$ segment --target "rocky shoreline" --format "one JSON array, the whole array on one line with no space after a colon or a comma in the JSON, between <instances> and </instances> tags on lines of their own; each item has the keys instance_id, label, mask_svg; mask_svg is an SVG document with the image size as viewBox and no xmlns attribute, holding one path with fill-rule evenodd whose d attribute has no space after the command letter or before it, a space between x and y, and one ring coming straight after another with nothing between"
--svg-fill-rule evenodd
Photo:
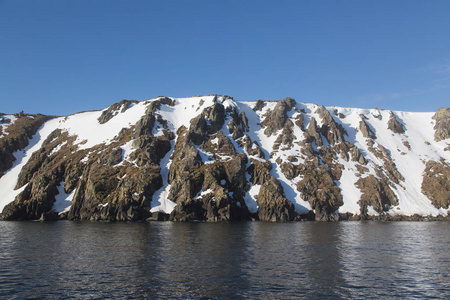
<instances>
[{"instance_id":1,"label":"rocky shoreline","mask_svg":"<svg viewBox=\"0 0 450 300\"><path fill-rule=\"evenodd\" d=\"M384 214L376 216L364 215L354 215L350 213L346 213L344 214L336 214L330 215L328 219L324 222L358 221L385 221L390 222L409 221L418 222L441 221L450 221L450 215L444 216L440 215L436 216L423 216L416 214L411 216L399 215L392 216L388 214ZM180 221L174 220L173 215L158 212L156 213L151 213L149 217L145 219L135 220L133 222L179 222L210 222L212 221L196 220L188 220ZM65 220L76 221L80 221L80 219L68 219L68 213L59 214L56 210L41 214L39 221L61 221ZM323 220L319 221L315 221L315 214L311 210L308 214L302 215L298 215L291 221L279 221L284 223L291 222L323 222ZM253 219L236 221L237 220L219 221L215 222L243 222L247 221L266 222L268 221L262 221L252 218ZM99 220L91 219L83 221L96 221L121 222L114 220Z\"/></svg>"}]
</instances>

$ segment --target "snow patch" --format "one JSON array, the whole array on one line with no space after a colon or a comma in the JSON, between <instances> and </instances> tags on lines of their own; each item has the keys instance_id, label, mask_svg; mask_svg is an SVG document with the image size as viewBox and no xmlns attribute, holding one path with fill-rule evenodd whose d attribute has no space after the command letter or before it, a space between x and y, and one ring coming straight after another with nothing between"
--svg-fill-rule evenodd
<instances>
[{"instance_id":1,"label":"snow patch","mask_svg":"<svg viewBox=\"0 0 450 300\"><path fill-rule=\"evenodd\" d=\"M70 193L69 194L65 193L64 186L64 182L61 182L59 186L58 187L58 193L55 197L55 201L53 205L52 209L61 214L62 213L67 212L69 211L72 204L72 201L76 191L76 189L75 189Z\"/></svg>"},{"instance_id":2,"label":"snow patch","mask_svg":"<svg viewBox=\"0 0 450 300\"><path fill-rule=\"evenodd\" d=\"M258 210L258 206L256 197L259 193L261 186L262 185L251 185L251 187L244 197L244 200L247 206L250 213L256 213Z\"/></svg>"}]
</instances>

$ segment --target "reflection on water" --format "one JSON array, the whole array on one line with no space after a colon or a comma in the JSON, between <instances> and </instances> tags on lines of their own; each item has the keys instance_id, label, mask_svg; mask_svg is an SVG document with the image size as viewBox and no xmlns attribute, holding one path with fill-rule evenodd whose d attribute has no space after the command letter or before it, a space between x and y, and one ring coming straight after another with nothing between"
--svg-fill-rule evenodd
<instances>
[{"instance_id":1,"label":"reflection on water","mask_svg":"<svg viewBox=\"0 0 450 300\"><path fill-rule=\"evenodd\" d=\"M390 222L288 223L277 224L260 222L212 223L124 223L70 222L51 223L29 222L0 222L0 298L7 298L127 298L217 298L244 299L353 298L450 298L450 244L449 223L441 222L420 223L416 222Z\"/></svg>"}]
</instances>

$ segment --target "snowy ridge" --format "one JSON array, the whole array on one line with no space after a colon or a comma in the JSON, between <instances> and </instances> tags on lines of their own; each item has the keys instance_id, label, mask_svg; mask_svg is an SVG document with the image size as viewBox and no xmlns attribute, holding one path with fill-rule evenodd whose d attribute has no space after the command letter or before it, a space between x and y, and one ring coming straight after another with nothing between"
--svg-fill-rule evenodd
<instances>
[{"instance_id":1,"label":"snowy ridge","mask_svg":"<svg viewBox=\"0 0 450 300\"><path fill-rule=\"evenodd\" d=\"M414 214L434 216L440 215L447 216L450 208L436 207L421 189L426 162L431 161L450 163L449 139L436 142L433 137L435 121L433 112L415 113L411 112L335 107L325 107L332 117L333 121L345 130L344 140L355 146L361 153L367 162L364 166L366 172L360 172L362 165L337 153L335 163L342 166L342 176L334 183L339 187L343 202L336 212L342 214L346 213L359 214L361 210L360 201L363 192L355 185L359 179L373 176L380 179L380 170L385 170L386 158L376 154L373 149L385 148L391 161L404 179L396 183L391 180L389 184L399 204L388 208L387 214L409 216ZM272 167L269 173L281 183L286 199L294 203L296 213L304 214L313 209L311 203L303 199L302 194L297 189L298 184L303 178L302 174L288 180L281 163L290 161L293 166L302 166L309 158L304 154L305 132L313 117L319 128L324 124L318 112L319 106L315 104L303 103L296 103L294 108L287 112L287 119L293 122L302 114L305 122L303 129L296 125L292 127L290 146L282 145L275 149L274 145L283 133L281 128L269 136L261 124L277 105L278 101L265 101L261 110L255 110L256 101L242 102L226 96L216 96L212 95L186 98L168 98L174 101L173 105L161 104L155 112L156 120L151 132L156 137L164 137L166 130L173 132L175 138L171 142L171 150L165 154L159 163L163 186L155 191L152 198L150 212L172 213L177 203L169 198L171 186L168 181L176 141L178 137L177 132L180 127L190 128L192 119L201 114L204 109L220 102L227 111L221 133L230 140L236 152L248 156L247 169L251 165L251 159L270 162ZM35 152L39 150L51 133L58 129L77 139L73 144L78 151L86 150L86 154L80 162L86 164L96 152L90 149L100 145L108 145L114 142L118 143L118 137L123 129L132 129L143 116L151 103L159 100L160 97L149 100L141 101L113 111L111 119L101 125L98 118L107 110L86 112L49 120L42 126L30 141L29 146L15 153L16 160L13 165L0 179L0 212L24 190L26 186L15 189L21 171ZM230 113L233 109L245 113L248 123L248 130L243 133L252 141L254 147L259 146L264 154L265 158L250 154L242 144L243 136L235 140L228 126L232 120ZM129 139L118 145L122 152L122 159L113 167L117 168L129 165L139 168L132 155L136 150L133 145L134 138L131 134ZM53 208L58 212L67 212L77 190L66 193L64 189L64 182L60 182ZM261 186L251 184L250 176L246 174L247 184L244 199L250 213L256 213L258 209L258 196ZM195 145L203 164L213 164L217 161L227 162L232 156L210 153ZM404 133L395 133L387 127L392 112L405 129ZM376 136L370 141L363 135L360 126L362 119ZM15 115L2 115L10 122L0 125L3 129L1 137L5 136L5 129L16 121ZM316 142L312 142L312 149L319 154L321 147L332 147L325 137L321 135L323 146L318 146ZM197 200L203 196L215 192L209 188L199 192L192 200ZM48 156L56 154L63 149L67 142L55 146ZM217 145L218 139L214 133L209 140L212 145ZM367 213L374 215L380 214L370 206ZM325 166L324 162L319 157L319 164ZM229 197L234 197L232 191Z\"/></svg>"}]
</instances>

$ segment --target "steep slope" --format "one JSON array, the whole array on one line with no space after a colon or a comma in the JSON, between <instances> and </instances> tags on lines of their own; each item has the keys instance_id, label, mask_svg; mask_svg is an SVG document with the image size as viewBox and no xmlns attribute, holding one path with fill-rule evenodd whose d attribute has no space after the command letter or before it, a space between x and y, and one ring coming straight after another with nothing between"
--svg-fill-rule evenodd
<instances>
[{"instance_id":1,"label":"steep slope","mask_svg":"<svg viewBox=\"0 0 450 300\"><path fill-rule=\"evenodd\" d=\"M64 117L52 118L39 115L0 115L0 149L1 153L0 202L1 218L5 220L67 218L71 219L116 220L168 219L177 221L200 220L210 221L239 220L288 221L306 219L324 221L344 219L377 218L394 219L400 216L448 216L450 200L449 109L441 109L434 113L393 112L384 110L329 107L297 102L291 98L278 101L263 101L239 102L228 96L209 95L180 99L160 97L145 101L123 100L101 111L84 112Z\"/></svg>"}]
</instances>

